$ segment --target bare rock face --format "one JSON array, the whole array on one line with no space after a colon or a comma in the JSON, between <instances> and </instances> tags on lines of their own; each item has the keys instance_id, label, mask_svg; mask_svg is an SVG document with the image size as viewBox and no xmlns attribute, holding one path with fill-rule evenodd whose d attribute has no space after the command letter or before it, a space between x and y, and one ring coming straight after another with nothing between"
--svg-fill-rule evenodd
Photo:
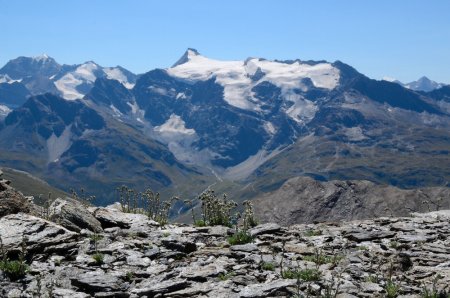
<instances>
[{"instance_id":1,"label":"bare rock face","mask_svg":"<svg viewBox=\"0 0 450 298\"><path fill-rule=\"evenodd\" d=\"M276 222L283 225L288 225L298 223L307 223L375 218L382 216L405 216L413 212L424 212L431 211L437 208L446 209L450 208L450 188L439 187L409 190L400 189L395 187L378 185L368 181L338 181L320 182L308 177L295 177L286 182L277 190L254 200L255 212L262 222Z\"/></svg>"},{"instance_id":2,"label":"bare rock face","mask_svg":"<svg viewBox=\"0 0 450 298\"><path fill-rule=\"evenodd\" d=\"M105 208L91 208L90 210L95 218L101 223L102 228L119 227L135 233L147 233L154 227L160 225L154 221L149 219L146 215L142 214L125 213L119 210L116 205L112 205Z\"/></svg>"},{"instance_id":3,"label":"bare rock face","mask_svg":"<svg viewBox=\"0 0 450 298\"><path fill-rule=\"evenodd\" d=\"M53 202L49 208L51 216L51 220L58 223L64 227L72 231L79 232L83 229L87 229L93 232L102 232L103 230L99 221L79 202L72 199L65 199L65 200L58 198Z\"/></svg>"},{"instance_id":4,"label":"bare rock face","mask_svg":"<svg viewBox=\"0 0 450 298\"><path fill-rule=\"evenodd\" d=\"M9 185L11 181L1 179L1 175L4 173L0 171L0 218L6 215L11 214L15 214L21 212L29 213L33 210L29 202L21 193L16 191Z\"/></svg>"},{"instance_id":5,"label":"bare rock face","mask_svg":"<svg viewBox=\"0 0 450 298\"><path fill-rule=\"evenodd\" d=\"M70 231L59 225L34 216L22 213L6 215L0 219L0 236L2 240L4 250L11 252L15 251L17 252L21 250L22 242L25 242L26 249L28 254L47 254L53 252L62 252L67 254L77 245L74 241L78 238L77 234Z\"/></svg>"}]
</instances>

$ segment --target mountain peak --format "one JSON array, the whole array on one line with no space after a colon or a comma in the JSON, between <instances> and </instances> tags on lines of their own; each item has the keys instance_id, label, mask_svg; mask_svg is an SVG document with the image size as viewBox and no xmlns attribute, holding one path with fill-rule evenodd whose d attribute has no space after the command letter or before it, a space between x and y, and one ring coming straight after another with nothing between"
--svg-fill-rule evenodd
<instances>
[{"instance_id":1,"label":"mountain peak","mask_svg":"<svg viewBox=\"0 0 450 298\"><path fill-rule=\"evenodd\" d=\"M56 61L53 58L48 55L44 53L40 55L31 57L31 60L34 62L45 64L46 63L55 63L56 65Z\"/></svg>"},{"instance_id":2,"label":"mountain peak","mask_svg":"<svg viewBox=\"0 0 450 298\"><path fill-rule=\"evenodd\" d=\"M421 77L416 81L419 82L431 82L431 81L427 76L423 76Z\"/></svg>"},{"instance_id":3,"label":"mountain peak","mask_svg":"<svg viewBox=\"0 0 450 298\"><path fill-rule=\"evenodd\" d=\"M176 67L177 66L185 63L191 60L190 59L194 58L192 57L200 56L200 54L196 49L192 48L188 48L183 55L176 63L172 65L172 67Z\"/></svg>"}]
</instances>

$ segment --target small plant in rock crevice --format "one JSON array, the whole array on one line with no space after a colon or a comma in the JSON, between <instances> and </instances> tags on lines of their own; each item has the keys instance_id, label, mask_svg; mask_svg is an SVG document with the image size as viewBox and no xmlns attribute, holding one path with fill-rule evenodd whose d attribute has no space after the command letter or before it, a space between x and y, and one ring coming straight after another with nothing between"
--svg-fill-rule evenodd
<instances>
[{"instance_id":1,"label":"small plant in rock crevice","mask_svg":"<svg viewBox=\"0 0 450 298\"><path fill-rule=\"evenodd\" d=\"M310 229L305 232L305 236L309 237L318 236L322 235L323 233L323 231L318 229L314 230L315 229Z\"/></svg>"},{"instance_id":2,"label":"small plant in rock crevice","mask_svg":"<svg viewBox=\"0 0 450 298\"><path fill-rule=\"evenodd\" d=\"M231 272L224 273L220 273L218 276L219 280L224 281L228 280L234 276L235 276L235 273L231 271Z\"/></svg>"},{"instance_id":3,"label":"small plant in rock crevice","mask_svg":"<svg viewBox=\"0 0 450 298\"><path fill-rule=\"evenodd\" d=\"M325 255L321 249L317 248L314 249L314 254L310 256L305 256L304 255L303 260L311 262L313 262L317 265L321 265L330 263L334 267L336 266L343 257L342 256L337 254L333 254L332 256Z\"/></svg>"},{"instance_id":4,"label":"small plant in rock crevice","mask_svg":"<svg viewBox=\"0 0 450 298\"><path fill-rule=\"evenodd\" d=\"M94 261L97 265L100 265L104 263L104 255L102 253L96 252L96 253L92 255L92 257Z\"/></svg>"},{"instance_id":5,"label":"small plant in rock crevice","mask_svg":"<svg viewBox=\"0 0 450 298\"><path fill-rule=\"evenodd\" d=\"M247 231L241 230L239 231L238 231L233 235L228 238L228 242L232 245L245 244L249 243L253 241L253 238Z\"/></svg>"},{"instance_id":6,"label":"small plant in rock crevice","mask_svg":"<svg viewBox=\"0 0 450 298\"><path fill-rule=\"evenodd\" d=\"M389 280L386 284L384 288L386 292L386 297L389 298L394 298L398 296L399 295L400 285L392 280Z\"/></svg>"},{"instance_id":7,"label":"small plant in rock crevice","mask_svg":"<svg viewBox=\"0 0 450 298\"><path fill-rule=\"evenodd\" d=\"M273 263L269 262L263 262L261 265L261 269L263 270L270 271L274 271L275 269L275 265Z\"/></svg>"},{"instance_id":8,"label":"small plant in rock crevice","mask_svg":"<svg viewBox=\"0 0 450 298\"><path fill-rule=\"evenodd\" d=\"M97 266L103 264L104 260L104 255L98 251L98 244L99 240L103 239L103 236L99 234L95 233L91 235L90 234L89 238L94 247L94 251L95 253L91 256Z\"/></svg>"},{"instance_id":9,"label":"small plant in rock crevice","mask_svg":"<svg viewBox=\"0 0 450 298\"><path fill-rule=\"evenodd\" d=\"M420 295L420 297L425 298L450 298L450 293L447 289L450 285L447 285L442 288L439 288L438 285L439 280L443 278L438 273L433 279L432 283L431 288L424 286L422 287L422 291Z\"/></svg>"},{"instance_id":10,"label":"small plant in rock crevice","mask_svg":"<svg viewBox=\"0 0 450 298\"><path fill-rule=\"evenodd\" d=\"M18 260L10 260L7 256L6 252L4 251L3 242L0 236L0 251L2 258L0 261L0 269L9 279L14 281L25 277L26 273L28 272L29 268L25 261L26 249L26 244L27 238L23 237L21 245L21 249Z\"/></svg>"}]
</instances>

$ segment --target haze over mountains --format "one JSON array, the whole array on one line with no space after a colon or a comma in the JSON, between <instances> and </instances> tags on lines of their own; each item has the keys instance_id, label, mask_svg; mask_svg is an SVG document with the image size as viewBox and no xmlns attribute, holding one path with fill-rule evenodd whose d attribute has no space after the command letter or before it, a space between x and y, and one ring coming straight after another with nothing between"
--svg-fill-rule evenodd
<instances>
[{"instance_id":1,"label":"haze over mountains","mask_svg":"<svg viewBox=\"0 0 450 298\"><path fill-rule=\"evenodd\" d=\"M113 199L114 187L124 183L140 188L147 186L169 193L192 195L211 185L231 191L242 198L256 196L261 193L277 189L288 179L298 176L310 176L320 180L345 179L362 179L401 187L446 186L450 180L450 87L430 82L425 79L406 85L385 81L372 80L345 63L321 61L271 61L259 58L250 58L244 61L221 61L208 58L193 49L189 49L171 68L153 70L138 76L121 67L102 67L91 61L78 65L61 65L46 55L32 58L20 57L7 63L0 72L0 165L26 170L63 188L85 186L105 203Z\"/></svg>"}]
</instances>

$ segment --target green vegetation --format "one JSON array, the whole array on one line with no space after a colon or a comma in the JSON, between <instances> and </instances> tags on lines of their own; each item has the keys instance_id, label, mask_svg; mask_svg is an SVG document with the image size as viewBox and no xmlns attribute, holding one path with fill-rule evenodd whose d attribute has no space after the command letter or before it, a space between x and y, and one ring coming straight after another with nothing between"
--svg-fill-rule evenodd
<instances>
[{"instance_id":1,"label":"green vegetation","mask_svg":"<svg viewBox=\"0 0 450 298\"><path fill-rule=\"evenodd\" d=\"M94 260L96 265L100 265L104 263L104 255L98 251L98 244L99 240L103 239L103 236L99 234L95 233L93 235L92 233L89 237L91 244L93 244L94 248L94 252L95 252L92 256L93 260Z\"/></svg>"},{"instance_id":2,"label":"green vegetation","mask_svg":"<svg viewBox=\"0 0 450 298\"><path fill-rule=\"evenodd\" d=\"M390 247L394 249L397 249L399 245L399 243L395 241L391 241L389 244Z\"/></svg>"},{"instance_id":3,"label":"green vegetation","mask_svg":"<svg viewBox=\"0 0 450 298\"><path fill-rule=\"evenodd\" d=\"M336 266L339 262L339 261L343 259L343 256L336 254L335 254L331 256L325 255L321 249L315 249L313 255L308 256L304 256L303 259L305 261L313 262L317 265L321 265L330 263L334 266Z\"/></svg>"},{"instance_id":4,"label":"green vegetation","mask_svg":"<svg viewBox=\"0 0 450 298\"><path fill-rule=\"evenodd\" d=\"M229 272L227 273L220 273L218 276L218 277L221 281L225 281L233 277L236 274L233 272Z\"/></svg>"},{"instance_id":5,"label":"green vegetation","mask_svg":"<svg viewBox=\"0 0 450 298\"><path fill-rule=\"evenodd\" d=\"M94 260L97 265L100 265L104 263L104 255L102 253L96 252L96 253L92 255L93 260Z\"/></svg>"},{"instance_id":6,"label":"green vegetation","mask_svg":"<svg viewBox=\"0 0 450 298\"><path fill-rule=\"evenodd\" d=\"M26 247L26 238L22 239L21 249L18 260L10 260L7 256L5 250L4 252L3 243L0 236L0 255L1 253L0 269L10 280L14 281L23 278L29 270L29 266L25 263Z\"/></svg>"},{"instance_id":7,"label":"green vegetation","mask_svg":"<svg viewBox=\"0 0 450 298\"><path fill-rule=\"evenodd\" d=\"M130 271L128 271L125 276L125 280L129 282L131 282L135 277L135 276L134 272Z\"/></svg>"},{"instance_id":8,"label":"green vegetation","mask_svg":"<svg viewBox=\"0 0 450 298\"><path fill-rule=\"evenodd\" d=\"M399 295L400 285L396 283L391 280L390 280L386 283L385 287L386 295L387 298L394 298L398 296Z\"/></svg>"},{"instance_id":9,"label":"green vegetation","mask_svg":"<svg viewBox=\"0 0 450 298\"><path fill-rule=\"evenodd\" d=\"M308 268L302 269L299 268L295 269L288 269L282 272L281 274L282 278L287 279L298 279L309 282L310 281L317 281L321 279L322 274L318 269L312 268Z\"/></svg>"},{"instance_id":10,"label":"green vegetation","mask_svg":"<svg viewBox=\"0 0 450 298\"><path fill-rule=\"evenodd\" d=\"M433 280L433 282L431 288L429 288L425 286L422 288L421 297L424 298L450 298L450 291L447 291L448 284L445 288L439 289L437 285L439 280L442 279L442 276L438 275L437 274Z\"/></svg>"},{"instance_id":11,"label":"green vegetation","mask_svg":"<svg viewBox=\"0 0 450 298\"><path fill-rule=\"evenodd\" d=\"M244 208L243 215L243 229L246 230L250 228L254 227L258 225L258 223L254 214L253 210L253 206L252 202L248 201L244 201L243 204Z\"/></svg>"},{"instance_id":12,"label":"green vegetation","mask_svg":"<svg viewBox=\"0 0 450 298\"><path fill-rule=\"evenodd\" d=\"M321 230L315 230L311 229L305 232L305 236L310 237L315 236L319 236L323 234L323 231Z\"/></svg>"},{"instance_id":13,"label":"green vegetation","mask_svg":"<svg viewBox=\"0 0 450 298\"><path fill-rule=\"evenodd\" d=\"M244 244L249 243L253 241L253 238L249 235L247 231L241 230L242 231L238 231L233 235L228 238L228 240L229 244L233 245Z\"/></svg>"},{"instance_id":14,"label":"green vegetation","mask_svg":"<svg viewBox=\"0 0 450 298\"><path fill-rule=\"evenodd\" d=\"M202 220L197 220L194 222L194 226L199 227L205 227L206 225L206 223Z\"/></svg>"},{"instance_id":15,"label":"green vegetation","mask_svg":"<svg viewBox=\"0 0 450 298\"><path fill-rule=\"evenodd\" d=\"M235 218L232 215L232 211L237 205L237 203L233 201L228 199L225 193L222 197L218 197L213 190L207 190L201 194L198 198L201 202L202 218L203 222L208 226L212 226L221 225L231 227Z\"/></svg>"},{"instance_id":16,"label":"green vegetation","mask_svg":"<svg viewBox=\"0 0 450 298\"><path fill-rule=\"evenodd\" d=\"M262 271L263 270L270 271L274 271L275 269L275 265L273 263L267 262L263 262L261 266Z\"/></svg>"}]
</instances>

